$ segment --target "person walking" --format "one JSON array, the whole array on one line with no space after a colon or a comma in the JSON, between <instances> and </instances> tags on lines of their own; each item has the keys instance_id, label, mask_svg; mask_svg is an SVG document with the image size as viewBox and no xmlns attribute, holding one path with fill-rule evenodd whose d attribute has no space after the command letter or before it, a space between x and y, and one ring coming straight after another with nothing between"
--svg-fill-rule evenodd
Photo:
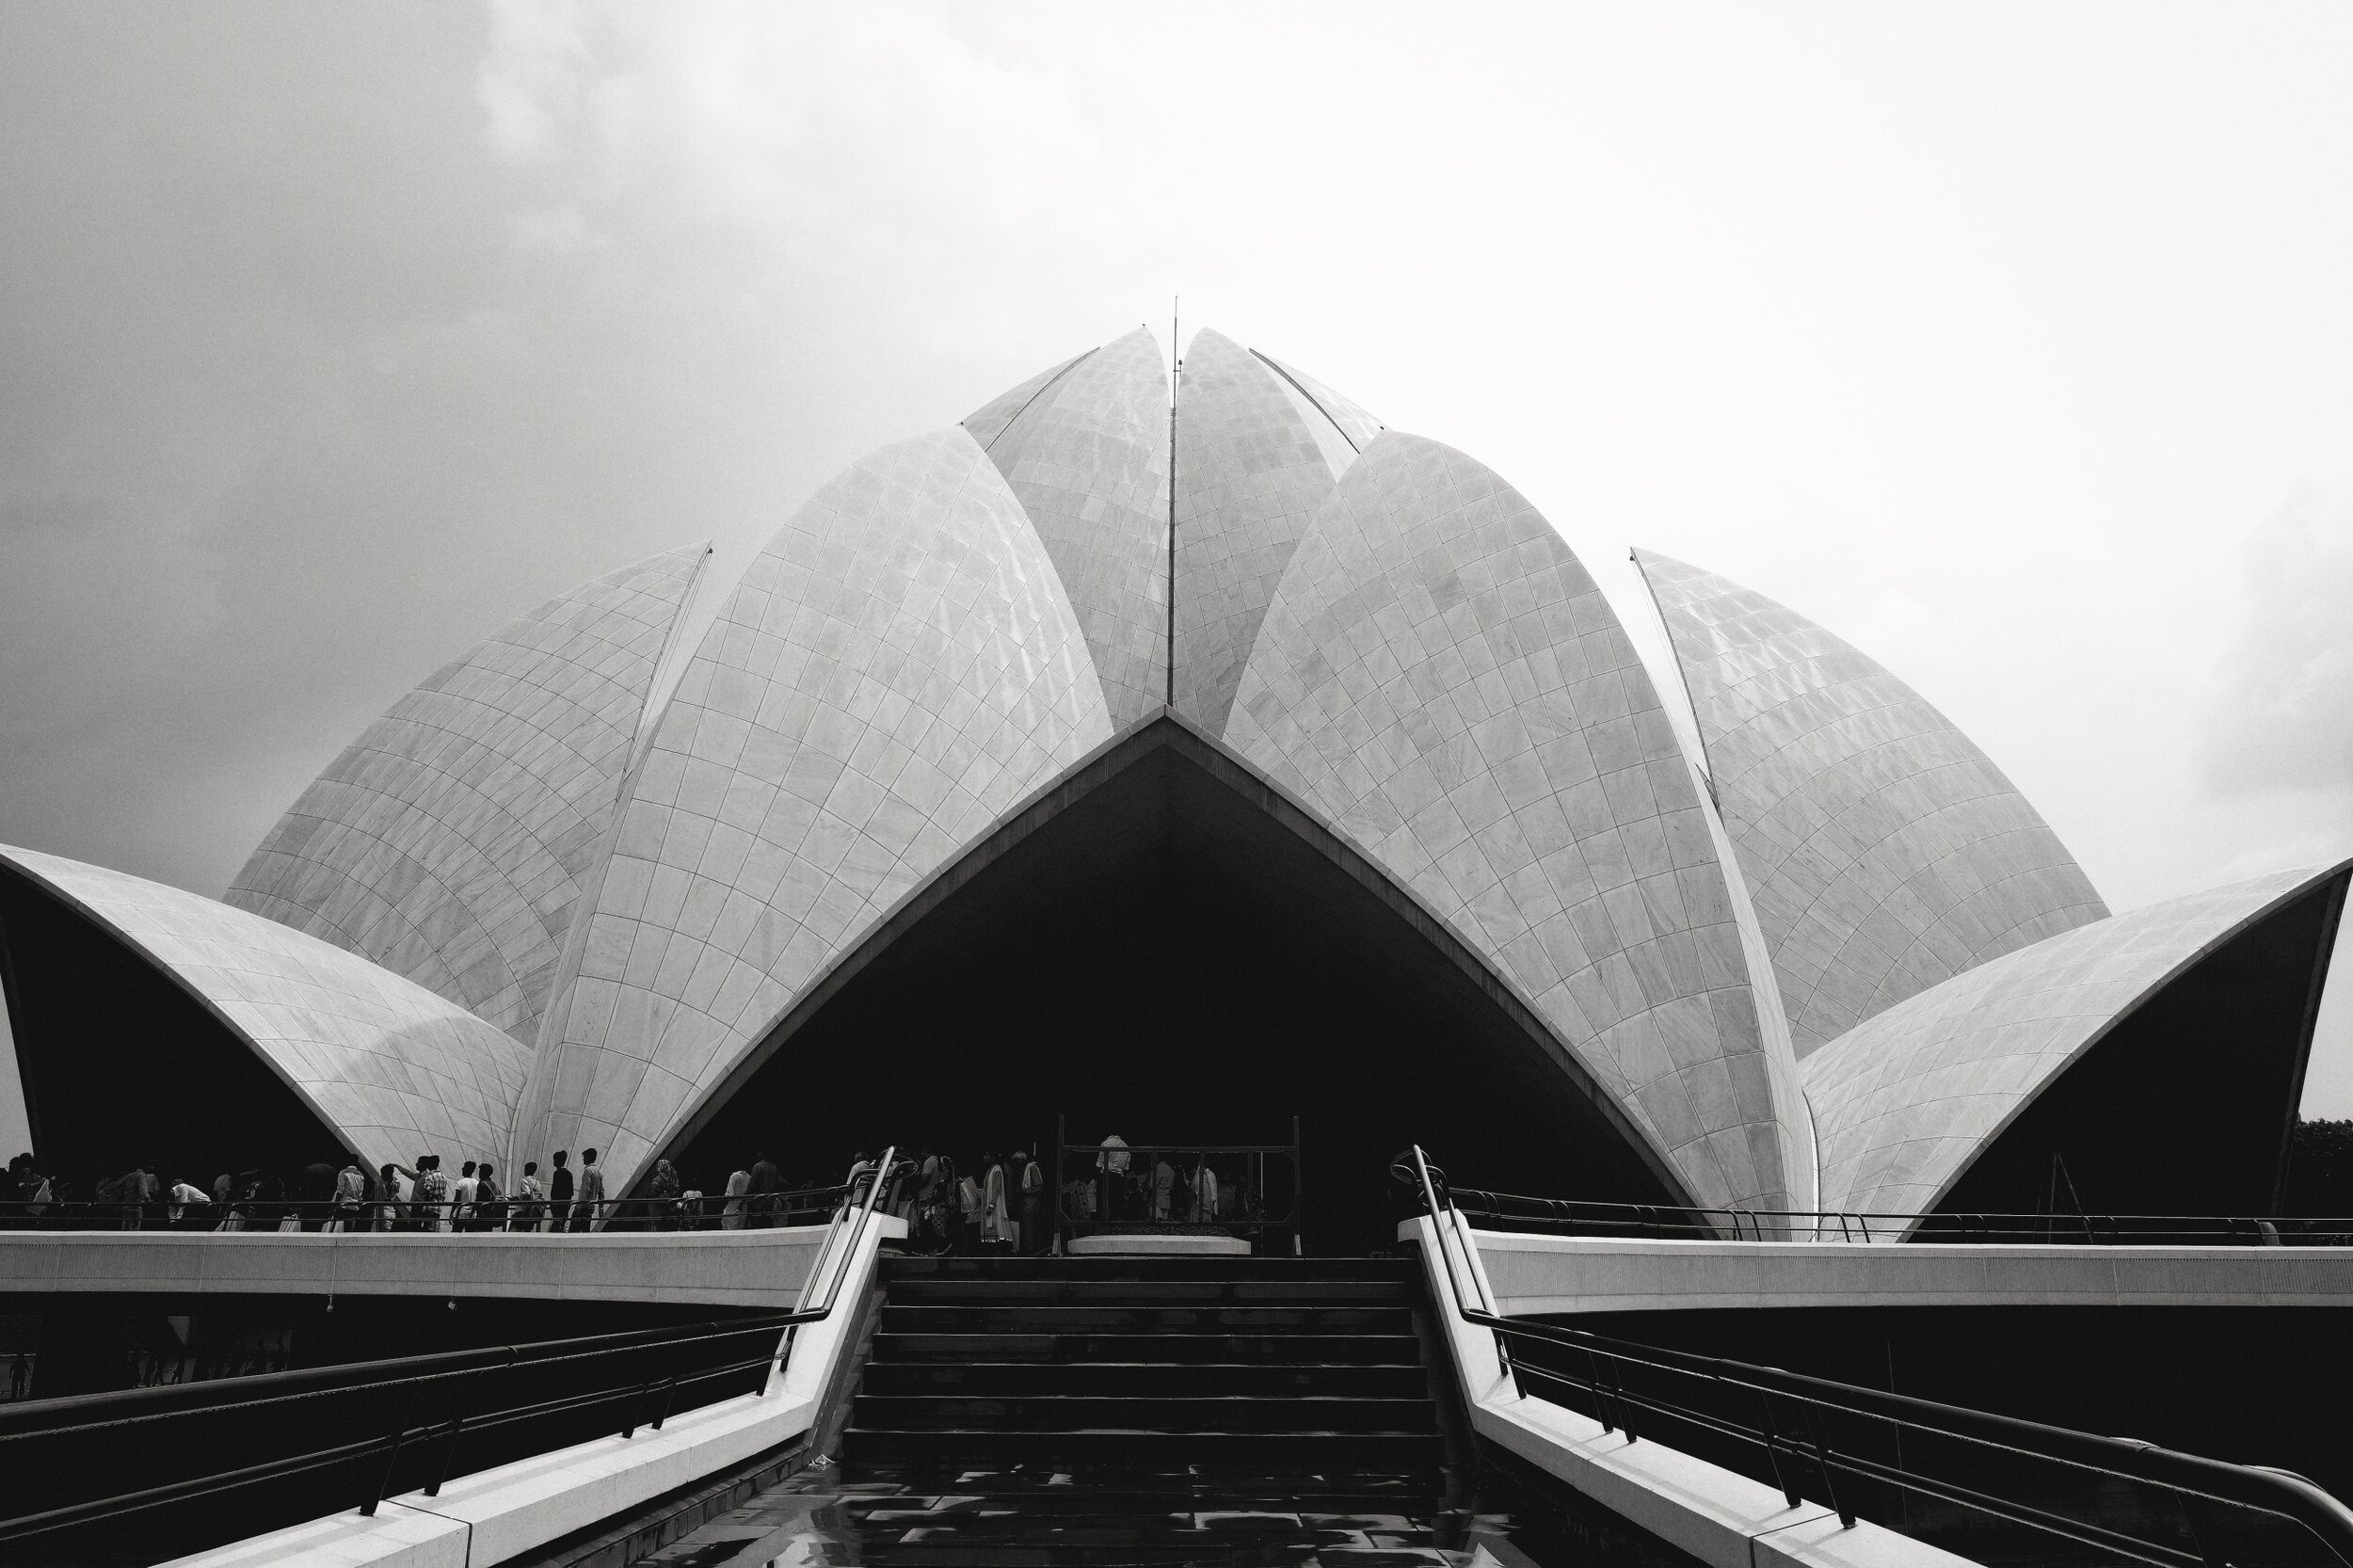
<instances>
[{"instance_id":1,"label":"person walking","mask_svg":"<svg viewBox=\"0 0 2353 1568\"><path fill-rule=\"evenodd\" d=\"M330 1161L317 1160L305 1167L299 1196L301 1206L299 1224L303 1231L316 1232L324 1229L331 1214L332 1197L339 1169Z\"/></svg>"},{"instance_id":2,"label":"person walking","mask_svg":"<svg viewBox=\"0 0 2353 1568\"><path fill-rule=\"evenodd\" d=\"M478 1167L474 1208L474 1229L480 1232L504 1229L505 1206L504 1192L496 1179L492 1163L485 1162Z\"/></svg>"},{"instance_id":3,"label":"person walking","mask_svg":"<svg viewBox=\"0 0 2353 1568\"><path fill-rule=\"evenodd\" d=\"M751 1175L747 1169L738 1168L729 1173L725 1188L720 1224L722 1229L736 1230L744 1228L746 1223L746 1205Z\"/></svg>"},{"instance_id":4,"label":"person walking","mask_svg":"<svg viewBox=\"0 0 2353 1568\"><path fill-rule=\"evenodd\" d=\"M648 1180L648 1191L651 1212L649 1218L650 1228L672 1230L679 1228L679 1207L681 1185L673 1162L664 1159L657 1160Z\"/></svg>"},{"instance_id":5,"label":"person walking","mask_svg":"<svg viewBox=\"0 0 2353 1568\"><path fill-rule=\"evenodd\" d=\"M1126 1196L1132 1159L1126 1141L1114 1133L1102 1140L1097 1159L1097 1167L1101 1196L1096 1209L1107 1220L1126 1219L1130 1208Z\"/></svg>"},{"instance_id":6,"label":"person walking","mask_svg":"<svg viewBox=\"0 0 2353 1568\"><path fill-rule=\"evenodd\" d=\"M1015 1222L1005 1207L1005 1162L993 1154L983 1154L982 1164L989 1172L982 1180L982 1240L1011 1243L1015 1236Z\"/></svg>"},{"instance_id":7,"label":"person walking","mask_svg":"<svg viewBox=\"0 0 2353 1568\"><path fill-rule=\"evenodd\" d=\"M327 1226L329 1231L343 1232L356 1227L366 1194L366 1178L356 1160L347 1160L336 1175L332 1194L332 1206Z\"/></svg>"},{"instance_id":8,"label":"person walking","mask_svg":"<svg viewBox=\"0 0 2353 1568\"><path fill-rule=\"evenodd\" d=\"M753 1228L769 1228L777 1224L777 1195L780 1186L780 1172L764 1152L758 1155L748 1174L747 1187L746 1224Z\"/></svg>"},{"instance_id":9,"label":"person walking","mask_svg":"<svg viewBox=\"0 0 2353 1568\"><path fill-rule=\"evenodd\" d=\"M474 1215L478 1185L476 1161L463 1161L459 1176L452 1186L451 1196L450 1229L456 1232L466 1232L474 1229Z\"/></svg>"},{"instance_id":10,"label":"person walking","mask_svg":"<svg viewBox=\"0 0 2353 1568\"><path fill-rule=\"evenodd\" d=\"M572 1231L586 1232L596 1229L601 1219L605 1189L603 1174L597 1164L598 1151L592 1147L582 1150L582 1164L573 1213Z\"/></svg>"},{"instance_id":11,"label":"person walking","mask_svg":"<svg viewBox=\"0 0 2353 1568\"><path fill-rule=\"evenodd\" d=\"M1017 1150L1013 1154L1012 1183L1018 1204L1015 1243L1016 1253L1036 1252L1041 1244L1041 1214L1044 1181L1042 1170L1024 1152Z\"/></svg>"},{"instance_id":12,"label":"person walking","mask_svg":"<svg viewBox=\"0 0 2353 1568\"><path fill-rule=\"evenodd\" d=\"M391 1232L403 1228L405 1213L398 1165L388 1162L380 1168L374 1193L376 1209L373 1227L379 1232Z\"/></svg>"},{"instance_id":13,"label":"person walking","mask_svg":"<svg viewBox=\"0 0 2353 1568\"><path fill-rule=\"evenodd\" d=\"M204 1229L205 1211L210 1208L210 1196L204 1190L190 1182L181 1181L172 1185L168 1193L168 1222L171 1228Z\"/></svg>"},{"instance_id":14,"label":"person walking","mask_svg":"<svg viewBox=\"0 0 2353 1568\"><path fill-rule=\"evenodd\" d=\"M574 1175L568 1167L568 1151L557 1150L551 1157L552 1168L549 1187L548 1221L543 1228L554 1234L568 1230L575 1188Z\"/></svg>"},{"instance_id":15,"label":"person walking","mask_svg":"<svg viewBox=\"0 0 2353 1568\"><path fill-rule=\"evenodd\" d=\"M450 1181L440 1168L440 1156L421 1155L412 1187L410 1206L417 1228L428 1232L443 1231L449 1228Z\"/></svg>"},{"instance_id":16,"label":"person walking","mask_svg":"<svg viewBox=\"0 0 2353 1568\"><path fill-rule=\"evenodd\" d=\"M1216 1220L1218 1204L1218 1182L1215 1173L1205 1157L1196 1160L1191 1186L1192 1202L1190 1219L1193 1224L1211 1224Z\"/></svg>"},{"instance_id":17,"label":"person walking","mask_svg":"<svg viewBox=\"0 0 2353 1568\"><path fill-rule=\"evenodd\" d=\"M512 1208L508 1228L520 1233L539 1230L545 1211L546 1188L538 1175L536 1160L526 1160Z\"/></svg>"},{"instance_id":18,"label":"person walking","mask_svg":"<svg viewBox=\"0 0 2353 1568\"><path fill-rule=\"evenodd\" d=\"M1152 1220L1158 1223L1167 1223L1174 1217L1176 1184L1176 1171L1166 1153L1157 1155L1152 1176Z\"/></svg>"}]
</instances>

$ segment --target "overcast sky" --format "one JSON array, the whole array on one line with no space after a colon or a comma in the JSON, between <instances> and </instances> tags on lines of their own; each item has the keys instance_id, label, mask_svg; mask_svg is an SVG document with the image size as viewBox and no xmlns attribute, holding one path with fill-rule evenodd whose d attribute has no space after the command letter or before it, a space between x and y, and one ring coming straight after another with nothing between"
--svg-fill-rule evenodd
<instances>
[{"instance_id":1,"label":"overcast sky","mask_svg":"<svg viewBox=\"0 0 2353 1568\"><path fill-rule=\"evenodd\" d=\"M269 824L353 733L439 664L542 597L664 548L708 537L731 573L829 473L885 441L951 423L1016 380L1170 309L1304 367L1398 425L1464 447L1521 488L1603 575L1637 542L1726 573L1855 640L1939 704L2012 775L2119 910L2269 869L2353 856L2353 8L2329 6L1291 7L47 5L9 0L0 34L0 839L217 893ZM2307 1113L2353 1115L2353 1006L2332 999Z\"/></svg>"}]
</instances>

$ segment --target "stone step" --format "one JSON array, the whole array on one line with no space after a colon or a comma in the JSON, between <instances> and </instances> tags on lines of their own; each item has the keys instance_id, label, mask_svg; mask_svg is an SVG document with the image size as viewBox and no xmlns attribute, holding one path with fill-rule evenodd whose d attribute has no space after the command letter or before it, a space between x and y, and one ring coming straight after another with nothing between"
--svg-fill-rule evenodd
<instances>
[{"instance_id":1,"label":"stone step","mask_svg":"<svg viewBox=\"0 0 2353 1568\"><path fill-rule=\"evenodd\" d=\"M1429 1500L1417 1477L1368 1478L1352 1485L1348 1477L1322 1481L1295 1475L1200 1479L1184 1470L1165 1475L1099 1475L1049 1470L975 1473L960 1467L952 1471L902 1470L891 1493L845 1496L838 1504L852 1522L883 1529L894 1523L942 1513L998 1521L1004 1530L1019 1529L1022 1520L1081 1517L1164 1518L1199 1512L1238 1515L1314 1514L1331 1522L1387 1520L1425 1511Z\"/></svg>"},{"instance_id":2,"label":"stone step","mask_svg":"<svg viewBox=\"0 0 2353 1568\"><path fill-rule=\"evenodd\" d=\"M969 1363L1153 1362L1182 1365L1234 1364L1420 1366L1421 1347L1413 1334L1225 1333L987 1332L896 1329L887 1324L873 1340L875 1363Z\"/></svg>"},{"instance_id":3,"label":"stone step","mask_svg":"<svg viewBox=\"0 0 2353 1568\"><path fill-rule=\"evenodd\" d=\"M841 1464L850 1480L888 1480L898 1470L936 1472L955 1464L993 1467L1051 1465L1097 1478L1182 1468L1195 1475L1287 1473L1297 1478L1342 1478L1353 1488L1369 1476L1420 1478L1434 1489L1442 1458L1441 1439L1433 1432L1009 1432L980 1430L881 1431L853 1426L845 1432Z\"/></svg>"},{"instance_id":4,"label":"stone step","mask_svg":"<svg viewBox=\"0 0 2353 1568\"><path fill-rule=\"evenodd\" d=\"M1410 1282L1416 1277L1411 1260L1337 1257L1161 1256L1144 1255L1099 1255L1059 1257L989 1256L887 1256L880 1261L883 1281L894 1285L902 1280L933 1277L1012 1279L1168 1281L1229 1280L1385 1280Z\"/></svg>"},{"instance_id":5,"label":"stone step","mask_svg":"<svg viewBox=\"0 0 2353 1568\"><path fill-rule=\"evenodd\" d=\"M895 1304L1012 1305L1032 1304L1108 1306L1178 1306L1257 1305L1298 1307L1410 1304L1414 1299L1410 1282L1394 1279L1212 1279L1170 1281L939 1275L912 1277L891 1282L888 1298Z\"/></svg>"},{"instance_id":6,"label":"stone step","mask_svg":"<svg viewBox=\"0 0 2353 1568\"><path fill-rule=\"evenodd\" d=\"M1434 1408L1429 1398L1305 1397L1135 1397L1030 1396L1005 1398L861 1394L854 1402L852 1427L862 1432L1127 1432L1214 1435L1228 1433L1367 1433L1428 1432L1435 1431Z\"/></svg>"},{"instance_id":7,"label":"stone step","mask_svg":"<svg viewBox=\"0 0 2353 1568\"><path fill-rule=\"evenodd\" d=\"M918 1540L894 1543L813 1541L790 1560L800 1568L1312 1568L1326 1562L1341 1568L1450 1568L1456 1560L1429 1547L1371 1544L1351 1532L1328 1532L1331 1540L1294 1526L1289 1540L1258 1538L1228 1539L1223 1531L1205 1529L1189 1535L1125 1540L1115 1531L1085 1544L1007 1543L1000 1544L966 1544L957 1540Z\"/></svg>"},{"instance_id":8,"label":"stone step","mask_svg":"<svg viewBox=\"0 0 2353 1568\"><path fill-rule=\"evenodd\" d=\"M893 1299L882 1309L882 1333L1048 1334L1144 1332L1171 1336L1248 1333L1258 1335L1411 1334L1411 1313L1404 1306L1099 1306L1066 1304L901 1305Z\"/></svg>"},{"instance_id":9,"label":"stone step","mask_svg":"<svg viewBox=\"0 0 2353 1568\"><path fill-rule=\"evenodd\" d=\"M1112 1396L1142 1397L1225 1396L1238 1397L1321 1396L1428 1399L1428 1376L1419 1365L1373 1366L1342 1364L1116 1362L1093 1360L1079 1362L873 1362L866 1368L862 1391L878 1395L948 1394L979 1397Z\"/></svg>"}]
</instances>

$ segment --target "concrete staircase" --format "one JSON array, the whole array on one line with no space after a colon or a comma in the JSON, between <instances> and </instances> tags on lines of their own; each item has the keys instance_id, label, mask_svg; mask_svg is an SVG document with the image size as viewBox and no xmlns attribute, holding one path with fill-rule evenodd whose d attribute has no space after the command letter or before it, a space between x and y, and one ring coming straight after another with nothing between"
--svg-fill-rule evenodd
<instances>
[{"instance_id":1,"label":"concrete staircase","mask_svg":"<svg viewBox=\"0 0 2353 1568\"><path fill-rule=\"evenodd\" d=\"M884 1262L887 1299L843 1440L837 1484L864 1495L848 1501L869 1564L1286 1562L1310 1551L1402 1549L1407 1560L1440 1561L1432 1527L1445 1506L1444 1444L1413 1318L1415 1281L1408 1264L1389 1260L1096 1257L1061 1259L897 1258ZM936 1528L899 1529L914 1513L943 1509Z\"/></svg>"}]
</instances>

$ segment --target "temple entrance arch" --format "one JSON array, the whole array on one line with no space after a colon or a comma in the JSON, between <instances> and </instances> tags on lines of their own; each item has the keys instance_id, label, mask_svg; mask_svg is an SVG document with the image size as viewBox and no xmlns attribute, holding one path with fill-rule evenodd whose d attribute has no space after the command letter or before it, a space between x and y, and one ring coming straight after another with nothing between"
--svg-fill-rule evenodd
<instances>
[{"instance_id":1,"label":"temple entrance arch","mask_svg":"<svg viewBox=\"0 0 2353 1568\"><path fill-rule=\"evenodd\" d=\"M1391 1227L1386 1159L1407 1142L1421 1142L1465 1184L1665 1205L1685 1202L1678 1179L1513 990L1410 894L1232 753L1180 720L1163 716L1110 744L918 892L778 1022L664 1149L690 1183L713 1192L728 1171L764 1151L790 1173L838 1178L857 1150L889 1141L943 1150L966 1164L984 1152L1051 1147L1056 1113L1067 1112L1072 1136L1160 1143L1273 1143L1300 1116L1308 1170L1307 1247L1331 1252L1383 1244Z\"/></svg>"}]
</instances>

